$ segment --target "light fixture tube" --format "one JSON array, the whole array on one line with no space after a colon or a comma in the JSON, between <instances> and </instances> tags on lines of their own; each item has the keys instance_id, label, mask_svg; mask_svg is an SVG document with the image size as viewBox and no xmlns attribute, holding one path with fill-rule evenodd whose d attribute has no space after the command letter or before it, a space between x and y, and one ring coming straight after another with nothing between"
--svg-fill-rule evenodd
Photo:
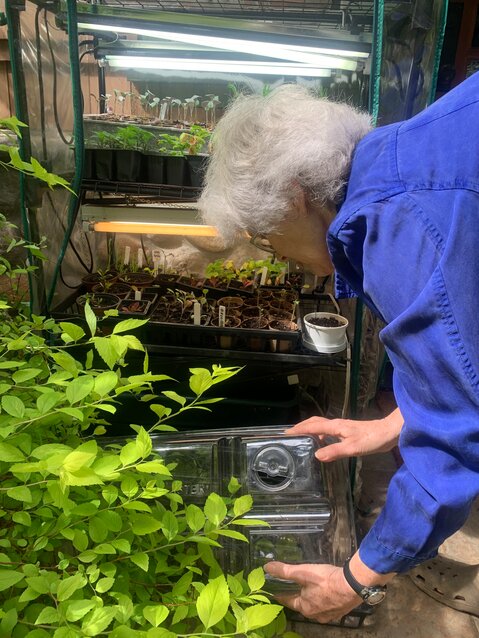
<instances>
[{"instance_id":1,"label":"light fixture tube","mask_svg":"<svg viewBox=\"0 0 479 638\"><path fill-rule=\"evenodd\" d=\"M348 70L355 71L357 67L356 61L318 52L314 48L291 46L265 42L191 34L175 33L156 30L141 29L129 27L87 23L79 23L78 28L86 30L111 32L136 35L203 46L218 49L285 60L305 64L309 64L323 68ZM336 50L327 50L332 53Z\"/></svg>"},{"instance_id":2,"label":"light fixture tube","mask_svg":"<svg viewBox=\"0 0 479 638\"><path fill-rule=\"evenodd\" d=\"M312 66L284 63L247 62L237 61L217 60L185 59L154 57L126 56L112 56L108 55L104 57L112 68L124 68L191 71L202 72L200 71L235 73L244 73L266 75L281 75L313 77L330 77L331 73L330 69L318 68Z\"/></svg>"},{"instance_id":3,"label":"light fixture tube","mask_svg":"<svg viewBox=\"0 0 479 638\"><path fill-rule=\"evenodd\" d=\"M213 226L197 224L180 224L158 223L129 222L127 221L102 221L89 224L90 228L97 232L116 233L145 234L170 235L198 236L205 237L214 237L218 236L218 230Z\"/></svg>"}]
</instances>

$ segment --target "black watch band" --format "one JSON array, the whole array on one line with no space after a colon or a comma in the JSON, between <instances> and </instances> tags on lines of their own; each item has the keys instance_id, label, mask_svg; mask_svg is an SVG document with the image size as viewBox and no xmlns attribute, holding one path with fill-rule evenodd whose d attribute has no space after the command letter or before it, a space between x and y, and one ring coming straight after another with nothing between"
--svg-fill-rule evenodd
<instances>
[{"instance_id":1,"label":"black watch band","mask_svg":"<svg viewBox=\"0 0 479 638\"><path fill-rule=\"evenodd\" d=\"M345 563L343 567L343 572L345 579L354 592L360 596L363 600L363 601L369 605L376 605L383 601L386 595L387 587L379 585L369 586L361 585L352 574L349 565L351 559L349 558Z\"/></svg>"}]
</instances>

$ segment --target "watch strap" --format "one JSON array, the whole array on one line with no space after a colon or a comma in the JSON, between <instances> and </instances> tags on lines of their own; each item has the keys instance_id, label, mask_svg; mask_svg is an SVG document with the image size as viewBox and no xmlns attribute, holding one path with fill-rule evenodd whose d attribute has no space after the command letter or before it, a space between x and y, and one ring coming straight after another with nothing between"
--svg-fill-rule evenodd
<instances>
[{"instance_id":1,"label":"watch strap","mask_svg":"<svg viewBox=\"0 0 479 638\"><path fill-rule=\"evenodd\" d=\"M349 564L351 559L349 558L345 563L343 567L343 572L345 579L354 592L358 594L362 598L364 602L371 604L376 604L369 600L373 595L374 599L379 594L383 594L383 598L387 590L387 587L382 585L366 586L358 582L351 572Z\"/></svg>"}]
</instances>

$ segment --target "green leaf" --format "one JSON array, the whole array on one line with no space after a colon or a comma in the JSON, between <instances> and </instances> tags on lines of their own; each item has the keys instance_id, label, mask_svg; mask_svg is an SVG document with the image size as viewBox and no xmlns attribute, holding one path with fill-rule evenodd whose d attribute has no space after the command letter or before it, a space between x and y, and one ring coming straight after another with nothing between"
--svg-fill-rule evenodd
<instances>
[{"instance_id":1,"label":"green leaf","mask_svg":"<svg viewBox=\"0 0 479 638\"><path fill-rule=\"evenodd\" d=\"M72 600L68 605L65 614L66 619L71 622L77 621L84 617L95 605L96 603L90 600Z\"/></svg>"},{"instance_id":2,"label":"green leaf","mask_svg":"<svg viewBox=\"0 0 479 638\"><path fill-rule=\"evenodd\" d=\"M12 608L5 612L1 620L0 625L0 635L2 638L6 638L12 635L12 632L18 621L18 614L16 608Z\"/></svg>"},{"instance_id":3,"label":"green leaf","mask_svg":"<svg viewBox=\"0 0 479 638\"><path fill-rule=\"evenodd\" d=\"M162 519L162 531L166 539L170 541L175 538L178 533L178 522L176 516L170 511L166 511Z\"/></svg>"},{"instance_id":4,"label":"green leaf","mask_svg":"<svg viewBox=\"0 0 479 638\"><path fill-rule=\"evenodd\" d=\"M107 577L109 578L103 578L99 579L95 586L96 591L99 593L104 593L110 590L114 583L115 583L115 579L111 577Z\"/></svg>"},{"instance_id":5,"label":"green leaf","mask_svg":"<svg viewBox=\"0 0 479 638\"><path fill-rule=\"evenodd\" d=\"M117 334L127 332L135 329L145 325L148 321L147 319L143 320L137 319L127 319L116 324L113 330L113 334Z\"/></svg>"},{"instance_id":6,"label":"green leaf","mask_svg":"<svg viewBox=\"0 0 479 638\"><path fill-rule=\"evenodd\" d=\"M96 441L93 440L81 445L75 450L69 453L64 459L61 466L68 472L74 473L83 468L90 465L93 460L97 455L98 449Z\"/></svg>"},{"instance_id":7,"label":"green leaf","mask_svg":"<svg viewBox=\"0 0 479 638\"><path fill-rule=\"evenodd\" d=\"M59 352L57 353L52 353L51 357L62 369L72 373L75 377L78 373L79 369L79 365L75 359L70 355L66 352Z\"/></svg>"},{"instance_id":8,"label":"green leaf","mask_svg":"<svg viewBox=\"0 0 479 638\"><path fill-rule=\"evenodd\" d=\"M41 624L52 624L58 622L59 618L59 614L57 610L53 607L45 607L39 614L35 622L36 625Z\"/></svg>"},{"instance_id":9,"label":"green leaf","mask_svg":"<svg viewBox=\"0 0 479 638\"><path fill-rule=\"evenodd\" d=\"M253 500L251 495L245 495L238 498L234 501L233 510L235 516L241 516L251 510L253 506Z\"/></svg>"},{"instance_id":10,"label":"green leaf","mask_svg":"<svg viewBox=\"0 0 479 638\"><path fill-rule=\"evenodd\" d=\"M74 629L69 627L59 627L53 634L53 638L81 638L81 634Z\"/></svg>"},{"instance_id":11,"label":"green leaf","mask_svg":"<svg viewBox=\"0 0 479 638\"><path fill-rule=\"evenodd\" d=\"M116 549L109 543L102 543L98 545L92 550L96 552L95 553L103 555L115 555L116 553Z\"/></svg>"},{"instance_id":12,"label":"green leaf","mask_svg":"<svg viewBox=\"0 0 479 638\"><path fill-rule=\"evenodd\" d=\"M66 396L68 401L72 405L81 401L91 393L93 389L94 385L94 379L90 376L84 375L72 380L66 389Z\"/></svg>"},{"instance_id":13,"label":"green leaf","mask_svg":"<svg viewBox=\"0 0 479 638\"><path fill-rule=\"evenodd\" d=\"M200 508L193 504L189 504L186 509L186 520L189 528L195 533L202 529L205 523L205 516Z\"/></svg>"},{"instance_id":14,"label":"green leaf","mask_svg":"<svg viewBox=\"0 0 479 638\"><path fill-rule=\"evenodd\" d=\"M162 527L162 523L149 515L144 514L131 514L131 527L134 534L140 535L144 535L158 531Z\"/></svg>"},{"instance_id":15,"label":"green leaf","mask_svg":"<svg viewBox=\"0 0 479 638\"><path fill-rule=\"evenodd\" d=\"M130 498L134 496L138 491L138 483L131 477L127 477L120 483L120 488L123 493L126 496Z\"/></svg>"},{"instance_id":16,"label":"green leaf","mask_svg":"<svg viewBox=\"0 0 479 638\"><path fill-rule=\"evenodd\" d=\"M98 516L89 519L88 526L88 533L90 537L95 543L99 543L104 542L108 535L108 530L101 518Z\"/></svg>"},{"instance_id":17,"label":"green leaf","mask_svg":"<svg viewBox=\"0 0 479 638\"><path fill-rule=\"evenodd\" d=\"M31 517L29 513L24 511L16 511L18 512L14 512L12 516L12 520L16 523L23 525L27 527L31 526Z\"/></svg>"},{"instance_id":18,"label":"green leaf","mask_svg":"<svg viewBox=\"0 0 479 638\"><path fill-rule=\"evenodd\" d=\"M100 356L111 370L117 362L119 358L118 354L116 350L112 344L111 340L105 337L93 337L92 340L94 344L95 348Z\"/></svg>"},{"instance_id":19,"label":"green leaf","mask_svg":"<svg viewBox=\"0 0 479 638\"><path fill-rule=\"evenodd\" d=\"M69 577L68 577L60 582L57 589L57 598L60 602L66 600L72 596L76 591L83 588L87 583L87 581L83 574L78 573L74 575Z\"/></svg>"},{"instance_id":20,"label":"green leaf","mask_svg":"<svg viewBox=\"0 0 479 638\"><path fill-rule=\"evenodd\" d=\"M68 407L64 407L59 410L60 413L63 413L74 418L78 420L82 423L84 419L84 415L81 409L77 408Z\"/></svg>"},{"instance_id":21,"label":"green leaf","mask_svg":"<svg viewBox=\"0 0 479 638\"><path fill-rule=\"evenodd\" d=\"M0 443L0 461L9 462L19 462L24 461L25 457L21 450L14 446L7 443Z\"/></svg>"},{"instance_id":22,"label":"green leaf","mask_svg":"<svg viewBox=\"0 0 479 638\"><path fill-rule=\"evenodd\" d=\"M88 301L87 301L84 308L85 318L90 331L91 336L94 337L96 332L97 324L97 319L95 314L92 310Z\"/></svg>"},{"instance_id":23,"label":"green leaf","mask_svg":"<svg viewBox=\"0 0 479 638\"><path fill-rule=\"evenodd\" d=\"M264 571L262 567L259 567L250 572L247 579L248 585L251 591L257 591L262 589L265 583L265 576Z\"/></svg>"},{"instance_id":24,"label":"green leaf","mask_svg":"<svg viewBox=\"0 0 479 638\"><path fill-rule=\"evenodd\" d=\"M283 607L279 605L269 604L258 604L246 608L245 611L247 626L247 631L249 631L269 625L278 615L282 611Z\"/></svg>"},{"instance_id":25,"label":"green leaf","mask_svg":"<svg viewBox=\"0 0 479 638\"><path fill-rule=\"evenodd\" d=\"M49 412L59 401L63 396L59 393L52 390L42 394L37 398L36 405L38 410L41 414L45 414Z\"/></svg>"},{"instance_id":26,"label":"green leaf","mask_svg":"<svg viewBox=\"0 0 479 638\"><path fill-rule=\"evenodd\" d=\"M146 431L143 427L139 427L136 442L137 446L141 453L141 457L145 458L151 454L152 448L152 443L150 435Z\"/></svg>"},{"instance_id":27,"label":"green leaf","mask_svg":"<svg viewBox=\"0 0 479 638\"><path fill-rule=\"evenodd\" d=\"M71 341L75 342L79 340L85 336L85 332L81 327L76 324L71 323L67 322L60 322L59 324L62 330L70 337Z\"/></svg>"},{"instance_id":28,"label":"green leaf","mask_svg":"<svg viewBox=\"0 0 479 638\"><path fill-rule=\"evenodd\" d=\"M129 541L125 539L116 539L111 541L112 546L122 552L129 554L131 550L131 546Z\"/></svg>"},{"instance_id":29,"label":"green leaf","mask_svg":"<svg viewBox=\"0 0 479 638\"><path fill-rule=\"evenodd\" d=\"M225 518L227 514L227 508L225 504L223 499L217 494L213 492L208 497L205 503L204 512L206 516L215 526L219 526L219 525Z\"/></svg>"},{"instance_id":30,"label":"green leaf","mask_svg":"<svg viewBox=\"0 0 479 638\"><path fill-rule=\"evenodd\" d=\"M195 368L197 369L190 369L190 372L192 372L189 382L190 389L194 392L196 396L200 396L213 385L211 374L207 369Z\"/></svg>"},{"instance_id":31,"label":"green leaf","mask_svg":"<svg viewBox=\"0 0 479 638\"><path fill-rule=\"evenodd\" d=\"M143 612L143 616L153 627L157 627L168 617L169 611L167 607L163 605L152 605L144 607Z\"/></svg>"},{"instance_id":32,"label":"green leaf","mask_svg":"<svg viewBox=\"0 0 479 638\"><path fill-rule=\"evenodd\" d=\"M241 487L241 485L236 477L231 477L231 478L228 485L228 490L229 494L234 495Z\"/></svg>"},{"instance_id":33,"label":"green leaf","mask_svg":"<svg viewBox=\"0 0 479 638\"><path fill-rule=\"evenodd\" d=\"M186 398L183 397L173 391L164 391L162 394L168 398L178 403L183 407L184 406L186 402Z\"/></svg>"},{"instance_id":34,"label":"green leaf","mask_svg":"<svg viewBox=\"0 0 479 638\"><path fill-rule=\"evenodd\" d=\"M105 501L110 505L114 503L118 497L118 489L113 485L107 485L102 491L102 495ZM95 471L100 474L102 473L97 470ZM96 468L96 463L95 466Z\"/></svg>"},{"instance_id":35,"label":"green leaf","mask_svg":"<svg viewBox=\"0 0 479 638\"><path fill-rule=\"evenodd\" d=\"M219 535L235 539L244 542L249 542L247 538L242 534L239 532L232 530L227 529L223 530L216 530Z\"/></svg>"},{"instance_id":36,"label":"green leaf","mask_svg":"<svg viewBox=\"0 0 479 638\"><path fill-rule=\"evenodd\" d=\"M172 410L171 409L160 404L153 404L149 406L152 411L157 415L159 419L161 419L170 415Z\"/></svg>"},{"instance_id":37,"label":"green leaf","mask_svg":"<svg viewBox=\"0 0 479 638\"><path fill-rule=\"evenodd\" d=\"M130 465L136 462L141 456L141 451L138 447L135 441L130 441L123 446L120 452L120 460L124 466Z\"/></svg>"},{"instance_id":38,"label":"green leaf","mask_svg":"<svg viewBox=\"0 0 479 638\"><path fill-rule=\"evenodd\" d=\"M98 375L94 381L94 392L101 397L108 395L117 385L119 381L118 375L112 371L108 371Z\"/></svg>"},{"instance_id":39,"label":"green leaf","mask_svg":"<svg viewBox=\"0 0 479 638\"><path fill-rule=\"evenodd\" d=\"M225 577L222 575L209 581L199 595L196 604L197 613L206 630L215 625L223 619L228 610L230 598L229 591Z\"/></svg>"},{"instance_id":40,"label":"green leaf","mask_svg":"<svg viewBox=\"0 0 479 638\"><path fill-rule=\"evenodd\" d=\"M158 474L162 475L166 477L172 477L170 472L163 463L164 462L157 460L153 461L148 461L140 463L136 466L137 471L144 473Z\"/></svg>"},{"instance_id":41,"label":"green leaf","mask_svg":"<svg viewBox=\"0 0 479 638\"><path fill-rule=\"evenodd\" d=\"M20 384L30 380L34 378L40 374L42 370L38 368L26 368L19 370L12 375L12 379L16 384Z\"/></svg>"},{"instance_id":42,"label":"green leaf","mask_svg":"<svg viewBox=\"0 0 479 638\"><path fill-rule=\"evenodd\" d=\"M234 525L247 526L260 526L269 527L269 523L268 522L257 519L236 519L230 522Z\"/></svg>"},{"instance_id":43,"label":"green leaf","mask_svg":"<svg viewBox=\"0 0 479 638\"><path fill-rule=\"evenodd\" d=\"M23 418L25 413L25 406L22 400L15 396L9 395L3 395L1 401L1 405L4 411L8 413L11 416L19 418Z\"/></svg>"},{"instance_id":44,"label":"green leaf","mask_svg":"<svg viewBox=\"0 0 479 638\"><path fill-rule=\"evenodd\" d=\"M7 490L7 494L9 497L19 501L28 503L32 502L32 496L31 492L29 488L25 486L17 486L11 488Z\"/></svg>"},{"instance_id":45,"label":"green leaf","mask_svg":"<svg viewBox=\"0 0 479 638\"><path fill-rule=\"evenodd\" d=\"M14 570L6 569L0 569L0 591L3 591L13 586L23 580L26 576L22 573Z\"/></svg>"},{"instance_id":46,"label":"green leaf","mask_svg":"<svg viewBox=\"0 0 479 638\"><path fill-rule=\"evenodd\" d=\"M82 631L85 636L95 636L105 630L111 624L116 612L116 608L112 607L103 607L97 609L92 612L91 616L86 617L82 625Z\"/></svg>"},{"instance_id":47,"label":"green leaf","mask_svg":"<svg viewBox=\"0 0 479 638\"><path fill-rule=\"evenodd\" d=\"M26 365L27 361L4 361L0 362L0 369L8 369L19 368L25 365Z\"/></svg>"},{"instance_id":48,"label":"green leaf","mask_svg":"<svg viewBox=\"0 0 479 638\"><path fill-rule=\"evenodd\" d=\"M149 557L147 554L143 553L137 553L137 554L130 556L130 560L144 571L147 572L149 567Z\"/></svg>"}]
</instances>

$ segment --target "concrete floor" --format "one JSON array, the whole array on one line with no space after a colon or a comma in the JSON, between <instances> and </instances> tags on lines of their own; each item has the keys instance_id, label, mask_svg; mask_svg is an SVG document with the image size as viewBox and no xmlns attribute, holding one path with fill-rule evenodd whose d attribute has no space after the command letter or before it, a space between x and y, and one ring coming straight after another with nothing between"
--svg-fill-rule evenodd
<instances>
[{"instance_id":1,"label":"concrete floor","mask_svg":"<svg viewBox=\"0 0 479 638\"><path fill-rule=\"evenodd\" d=\"M292 628L306 638L344 638L348 635L352 638L479 638L479 619L469 614L457 611L437 602L417 588L409 577L405 575L396 577L389 585L387 598L364 623L362 627L353 629L306 623L292 623ZM361 534L368 530L379 512L384 501L388 483L397 466L397 461L393 454L382 454L363 458L360 474L362 483L359 508L364 514L358 516L358 526ZM451 558L471 564L479 563L479 501L473 506L470 517L462 529L446 541L441 548L440 553Z\"/></svg>"}]
</instances>

